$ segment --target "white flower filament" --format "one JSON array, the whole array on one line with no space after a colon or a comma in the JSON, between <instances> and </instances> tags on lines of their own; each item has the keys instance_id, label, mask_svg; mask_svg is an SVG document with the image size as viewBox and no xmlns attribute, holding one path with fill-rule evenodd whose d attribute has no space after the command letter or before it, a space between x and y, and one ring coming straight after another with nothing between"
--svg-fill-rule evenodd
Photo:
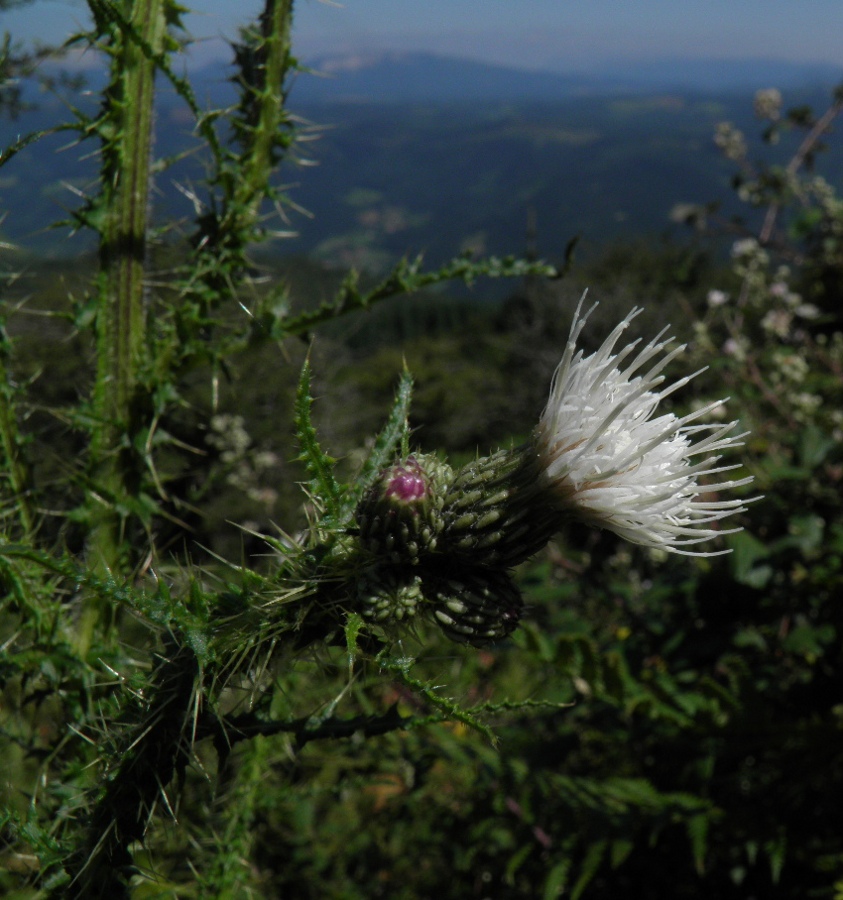
<instances>
[{"instance_id":1,"label":"white flower filament","mask_svg":"<svg viewBox=\"0 0 843 900\"><path fill-rule=\"evenodd\" d=\"M701 500L702 496L748 484L752 477L700 485L696 479L730 471L740 465L718 466L718 451L740 446L743 434L731 434L738 422L714 425L692 424L725 401L718 400L679 419L671 412L655 416L659 403L692 380L700 371L665 386L664 368L686 349L684 345L669 349L666 328L639 350L640 341L634 341L615 354L615 345L640 309L633 309L595 353L587 357L575 347L591 310L582 317L579 302L563 357L553 379L549 399L536 432L536 445L543 476L563 509L613 531L631 542L679 553L693 554L683 547L741 529L717 530L703 527L746 509L742 500ZM707 457L695 463L691 460L702 455ZM692 555L717 555L717 551Z\"/></svg>"}]
</instances>

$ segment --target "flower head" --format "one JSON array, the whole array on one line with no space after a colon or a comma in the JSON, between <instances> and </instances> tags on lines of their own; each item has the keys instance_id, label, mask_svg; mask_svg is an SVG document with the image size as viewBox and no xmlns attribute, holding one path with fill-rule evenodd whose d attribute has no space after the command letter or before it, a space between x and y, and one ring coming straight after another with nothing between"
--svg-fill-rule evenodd
<instances>
[{"instance_id":1,"label":"flower head","mask_svg":"<svg viewBox=\"0 0 843 900\"><path fill-rule=\"evenodd\" d=\"M694 378L694 374L668 384L662 372L685 346L668 349L672 339L664 337L666 328L642 348L637 340L616 351L620 338L640 309L635 309L616 327L597 351L587 357L575 345L591 311L581 316L582 300L574 317L568 343L553 380L549 398L534 437L541 477L560 510L612 531L633 543L689 555L717 555L713 552L695 553L685 548L726 532L712 527L716 522L746 509L740 499L718 499L721 492L750 483L752 477L722 481L722 474L740 467L736 465L719 466L720 452L741 445L742 434L732 434L737 424L698 424L698 420L724 401L718 400L680 418L671 412L657 413L660 402Z\"/></svg>"},{"instance_id":2,"label":"flower head","mask_svg":"<svg viewBox=\"0 0 843 900\"><path fill-rule=\"evenodd\" d=\"M381 472L364 495L355 513L363 546L373 553L385 555L394 562L418 564L420 556L435 549L438 535L442 528L440 513L444 489L450 477L450 468L431 455L420 454L395 463Z\"/></svg>"}]
</instances>

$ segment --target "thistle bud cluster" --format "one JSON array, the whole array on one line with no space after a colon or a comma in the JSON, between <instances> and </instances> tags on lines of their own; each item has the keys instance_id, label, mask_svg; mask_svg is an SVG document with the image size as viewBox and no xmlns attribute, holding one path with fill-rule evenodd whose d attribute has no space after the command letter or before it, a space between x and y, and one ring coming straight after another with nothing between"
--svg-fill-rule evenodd
<instances>
[{"instance_id":1,"label":"thistle bud cluster","mask_svg":"<svg viewBox=\"0 0 843 900\"><path fill-rule=\"evenodd\" d=\"M479 646L506 637L518 624L524 602L507 569L537 550L527 509L514 509L527 495L531 495L530 482L515 460L501 452L456 472L434 455L412 455L382 471L355 511L361 549L372 559L358 580L357 605L365 619L383 625L405 621L420 613L438 624L451 639ZM527 532L531 535L526 545L518 546Z\"/></svg>"},{"instance_id":2,"label":"thistle bud cluster","mask_svg":"<svg viewBox=\"0 0 843 900\"><path fill-rule=\"evenodd\" d=\"M437 622L452 639L478 645L506 637L517 625L524 605L509 570L534 554L570 519L609 530L631 542L662 551L707 556L729 551L696 551L688 547L737 530L720 528L721 521L745 510L745 500L723 498L725 492L751 483L752 477L729 479L722 476L740 466L721 464L721 452L741 445L742 434L733 434L738 422L706 424L698 420L723 405L720 400L680 417L660 410L660 402L691 380L692 375L667 384L663 370L683 349L661 333L643 346L636 340L617 350L623 333L640 310L633 310L588 357L575 345L589 315L576 312L567 345L551 386L548 403L530 440L520 447L479 458L456 472L434 455L411 456L382 471L355 511L360 548L367 561L357 586L357 606L368 620L381 624L406 620L420 613Z\"/></svg>"},{"instance_id":3,"label":"thistle bud cluster","mask_svg":"<svg viewBox=\"0 0 843 900\"><path fill-rule=\"evenodd\" d=\"M454 556L482 565L508 568L523 562L540 550L560 527L561 522L558 512L547 493L542 488L537 458L531 444L514 450L502 450L468 464L457 473L449 486L443 506L443 542Z\"/></svg>"}]
</instances>

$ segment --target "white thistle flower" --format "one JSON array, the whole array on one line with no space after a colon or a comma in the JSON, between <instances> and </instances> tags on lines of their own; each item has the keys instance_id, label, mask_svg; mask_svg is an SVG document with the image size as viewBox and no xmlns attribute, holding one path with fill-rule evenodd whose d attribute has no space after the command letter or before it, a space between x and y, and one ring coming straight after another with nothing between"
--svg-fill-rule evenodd
<instances>
[{"instance_id":1,"label":"white thistle flower","mask_svg":"<svg viewBox=\"0 0 843 900\"><path fill-rule=\"evenodd\" d=\"M712 495L750 483L754 479L722 480L718 477L740 465L719 465L719 451L741 446L743 434L731 434L737 424L695 424L725 401L717 400L681 418L670 412L657 415L659 402L685 385L699 372L666 385L663 370L686 346L670 348L665 329L642 348L637 340L614 352L619 340L640 309L633 309L596 352L586 357L575 345L593 307L581 317L582 299L576 311L565 352L554 376L549 399L534 437L543 479L562 510L588 522L610 530L633 543L687 555L713 556L729 551L693 552L685 547L742 529L718 530L711 525L746 508L740 499L721 500ZM699 483L715 476L711 483Z\"/></svg>"}]
</instances>

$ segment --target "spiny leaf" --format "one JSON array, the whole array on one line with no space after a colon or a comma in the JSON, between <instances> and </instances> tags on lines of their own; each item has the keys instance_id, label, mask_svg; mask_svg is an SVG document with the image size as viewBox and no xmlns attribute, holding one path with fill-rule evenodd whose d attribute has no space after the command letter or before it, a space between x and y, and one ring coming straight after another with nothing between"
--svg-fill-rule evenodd
<instances>
[{"instance_id":1,"label":"spiny leaf","mask_svg":"<svg viewBox=\"0 0 843 900\"><path fill-rule=\"evenodd\" d=\"M64 124L46 129L29 133L13 142L5 148L0 148L0 166L4 165L26 147L42 138L62 131L75 130L73 125Z\"/></svg>"},{"instance_id":2,"label":"spiny leaf","mask_svg":"<svg viewBox=\"0 0 843 900\"><path fill-rule=\"evenodd\" d=\"M506 700L496 703L486 702L470 708L472 713L487 713L492 714L509 711L536 710L545 710L557 712L561 709L574 707L575 703L564 703L552 701L526 699L517 701Z\"/></svg>"},{"instance_id":3,"label":"spiny leaf","mask_svg":"<svg viewBox=\"0 0 843 900\"><path fill-rule=\"evenodd\" d=\"M492 730L476 718L472 713L450 700L441 696L434 685L411 677L409 671L412 661L408 659L394 659L382 653L377 656L377 661L380 666L388 671L401 682L423 698L448 719L455 719L480 733L492 743L496 743L497 739ZM417 723L421 723L420 718Z\"/></svg>"},{"instance_id":4,"label":"spiny leaf","mask_svg":"<svg viewBox=\"0 0 843 900\"><path fill-rule=\"evenodd\" d=\"M356 481L349 491L343 510L343 517L350 516L364 492L379 472L391 463L397 447L404 439L409 429L407 420L411 401L413 381L409 371L405 368L401 374L393 405L386 423L376 439L373 447Z\"/></svg>"},{"instance_id":5,"label":"spiny leaf","mask_svg":"<svg viewBox=\"0 0 843 900\"><path fill-rule=\"evenodd\" d=\"M351 670L359 653L358 642L358 637L364 624L363 618L356 613L349 616L345 626L346 647L348 652L348 658L349 670Z\"/></svg>"},{"instance_id":6,"label":"spiny leaf","mask_svg":"<svg viewBox=\"0 0 843 900\"><path fill-rule=\"evenodd\" d=\"M304 462L311 479L311 486L316 496L327 504L327 514L333 518L340 518L342 490L333 475L333 467L336 460L325 454L319 445L316 432L312 424L311 415L312 398L310 389L311 383L309 360L305 360L298 386L295 404L295 422L297 439L301 448L300 460Z\"/></svg>"},{"instance_id":7,"label":"spiny leaf","mask_svg":"<svg viewBox=\"0 0 843 900\"><path fill-rule=\"evenodd\" d=\"M422 256L412 260L402 259L384 279L369 292L361 292L356 274L352 272L345 280L334 298L317 309L298 315L284 324L288 335L303 334L321 324L353 311L365 309L384 299L416 292L424 288L459 279L469 285L481 277L498 278L521 278L529 275L550 278L558 277L558 272L555 268L541 261L532 261L511 257L491 257L475 261L465 256L459 256L437 269L429 271L422 271Z\"/></svg>"}]
</instances>

